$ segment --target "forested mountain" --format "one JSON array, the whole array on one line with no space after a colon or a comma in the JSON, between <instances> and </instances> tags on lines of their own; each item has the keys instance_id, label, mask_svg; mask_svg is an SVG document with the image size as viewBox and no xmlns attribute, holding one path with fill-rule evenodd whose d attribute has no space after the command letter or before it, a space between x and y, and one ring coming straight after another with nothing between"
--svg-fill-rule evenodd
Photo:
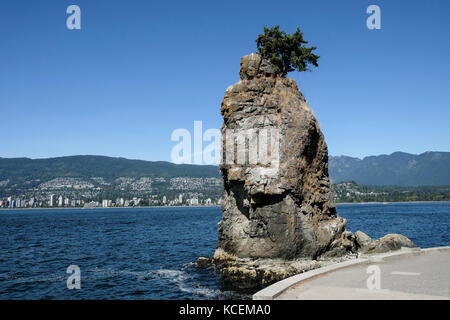
<instances>
[{"instance_id":1,"label":"forested mountain","mask_svg":"<svg viewBox=\"0 0 450 320\"><path fill-rule=\"evenodd\" d=\"M450 185L450 152L426 152L419 155L415 155L401 152L396 152L389 155L370 156L362 159L345 156L329 157L329 169L330 175L334 183L346 181L354 181L361 185L375 185L384 186L388 185L403 186L439 186Z\"/></svg>"},{"instance_id":2,"label":"forested mountain","mask_svg":"<svg viewBox=\"0 0 450 320\"><path fill-rule=\"evenodd\" d=\"M59 177L73 177L82 178L101 177L108 180L123 177L131 177L135 178L146 177L162 177L166 178L179 177L190 177L201 178L212 177L221 178L217 166L205 166L182 164L177 165L169 162L161 161L152 162L154 161L133 160L122 158L117 158L102 156L87 156L72 156L43 159L15 158L0 158L0 180L5 180L18 181L39 179L44 181Z\"/></svg>"}]
</instances>

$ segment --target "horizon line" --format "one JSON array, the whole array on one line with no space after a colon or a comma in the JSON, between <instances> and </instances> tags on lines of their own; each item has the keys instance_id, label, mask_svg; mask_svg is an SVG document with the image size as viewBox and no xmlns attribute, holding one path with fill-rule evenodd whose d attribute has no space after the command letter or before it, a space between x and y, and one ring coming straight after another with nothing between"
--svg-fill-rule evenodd
<instances>
[{"instance_id":1,"label":"horizon line","mask_svg":"<svg viewBox=\"0 0 450 320\"><path fill-rule=\"evenodd\" d=\"M219 164L206 164L184 163L179 164L166 160L149 160L143 159L129 158L122 156L112 156L101 154L75 154L71 155L66 155L45 157L33 158L24 156L20 157L6 157L0 156L0 159L18 159L39 160L43 160L63 158L76 157L102 157L109 158L130 160L134 161L157 162L163 162L172 164L177 165L184 165L207 166L216 166ZM450 153L450 151L432 151L428 150L421 153L411 153L400 151L395 151L389 154L385 153L376 155L370 155L362 157L350 156L342 154L338 155L329 155L327 156L337 158L341 157L345 157L362 160L369 157L390 156L394 154L399 153L416 156L418 156L429 153Z\"/></svg>"}]
</instances>

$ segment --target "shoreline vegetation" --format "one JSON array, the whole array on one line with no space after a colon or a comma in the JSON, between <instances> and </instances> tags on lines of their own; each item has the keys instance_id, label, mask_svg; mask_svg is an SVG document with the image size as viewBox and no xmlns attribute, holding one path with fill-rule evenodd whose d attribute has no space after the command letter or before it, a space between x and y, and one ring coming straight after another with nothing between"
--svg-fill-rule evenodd
<instances>
[{"instance_id":1,"label":"shoreline vegetation","mask_svg":"<svg viewBox=\"0 0 450 320\"><path fill-rule=\"evenodd\" d=\"M341 205L364 204L400 204L419 203L443 203L450 202L450 200L426 200L420 201L395 201L381 202L383 201L377 202L338 202L337 205Z\"/></svg>"},{"instance_id":2,"label":"shoreline vegetation","mask_svg":"<svg viewBox=\"0 0 450 320\"><path fill-rule=\"evenodd\" d=\"M11 211L34 210L78 210L83 209L87 210L102 209L137 209L160 208L219 208L222 206L216 205L189 205L184 206L147 206L113 207L44 207L22 208L0 208L0 211ZM403 204L409 204L432 203L445 203L450 202L450 200L426 200L422 201L405 201L377 202L338 202L337 205L371 205L378 204L376 205Z\"/></svg>"}]
</instances>

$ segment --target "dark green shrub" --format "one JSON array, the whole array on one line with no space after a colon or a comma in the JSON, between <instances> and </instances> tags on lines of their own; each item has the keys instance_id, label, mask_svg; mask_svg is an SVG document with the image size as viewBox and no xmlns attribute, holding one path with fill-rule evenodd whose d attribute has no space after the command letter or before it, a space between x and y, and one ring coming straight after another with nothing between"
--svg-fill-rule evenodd
<instances>
[{"instance_id":1,"label":"dark green shrub","mask_svg":"<svg viewBox=\"0 0 450 320\"><path fill-rule=\"evenodd\" d=\"M272 28L264 27L264 34L259 34L256 41L259 54L270 62L278 73L284 76L289 72L296 70L300 72L310 70L308 65L318 66L317 62L320 57L311 52L317 48L315 47L306 47L307 41L303 39L303 34L299 28L291 35L279 30L279 25Z\"/></svg>"}]
</instances>

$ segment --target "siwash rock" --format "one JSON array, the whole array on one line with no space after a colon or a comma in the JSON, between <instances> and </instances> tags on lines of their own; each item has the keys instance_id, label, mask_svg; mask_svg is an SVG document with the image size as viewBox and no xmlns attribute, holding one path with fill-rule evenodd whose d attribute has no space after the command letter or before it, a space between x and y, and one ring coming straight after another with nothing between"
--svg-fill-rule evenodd
<instances>
[{"instance_id":1,"label":"siwash rock","mask_svg":"<svg viewBox=\"0 0 450 320\"><path fill-rule=\"evenodd\" d=\"M323 254L329 249L332 242L340 238L345 229L346 220L337 216L328 169L328 155L327 146L317 121L294 80L277 75L268 61L255 54L243 56L241 62L240 81L227 89L221 107L221 112L224 118L222 129L222 160L220 168L224 183L225 193L222 205L223 217L219 225L219 237L218 248L237 257L262 258L314 258ZM270 151L262 154L267 156L257 161L250 161L252 154L263 149ZM267 137L267 147L261 147L261 137ZM245 146L240 150L237 146L239 142Z\"/></svg>"},{"instance_id":2,"label":"siwash rock","mask_svg":"<svg viewBox=\"0 0 450 320\"><path fill-rule=\"evenodd\" d=\"M220 272L224 285L239 289L247 289L265 286L296 274L334 263L356 258L360 254L378 253L415 246L409 239L401 235L393 234L374 240L362 232L351 233L345 230L346 220L337 216L331 183L328 173L328 155L327 146L317 121L293 79L282 77L276 73L268 61L255 54L243 56L241 62L240 81L227 89L221 107L224 122L221 130L222 140L221 144L222 154L220 167L225 191L222 203L223 215L218 227L218 246L212 259L202 257L197 260L197 267L207 268L212 265Z\"/></svg>"}]
</instances>

